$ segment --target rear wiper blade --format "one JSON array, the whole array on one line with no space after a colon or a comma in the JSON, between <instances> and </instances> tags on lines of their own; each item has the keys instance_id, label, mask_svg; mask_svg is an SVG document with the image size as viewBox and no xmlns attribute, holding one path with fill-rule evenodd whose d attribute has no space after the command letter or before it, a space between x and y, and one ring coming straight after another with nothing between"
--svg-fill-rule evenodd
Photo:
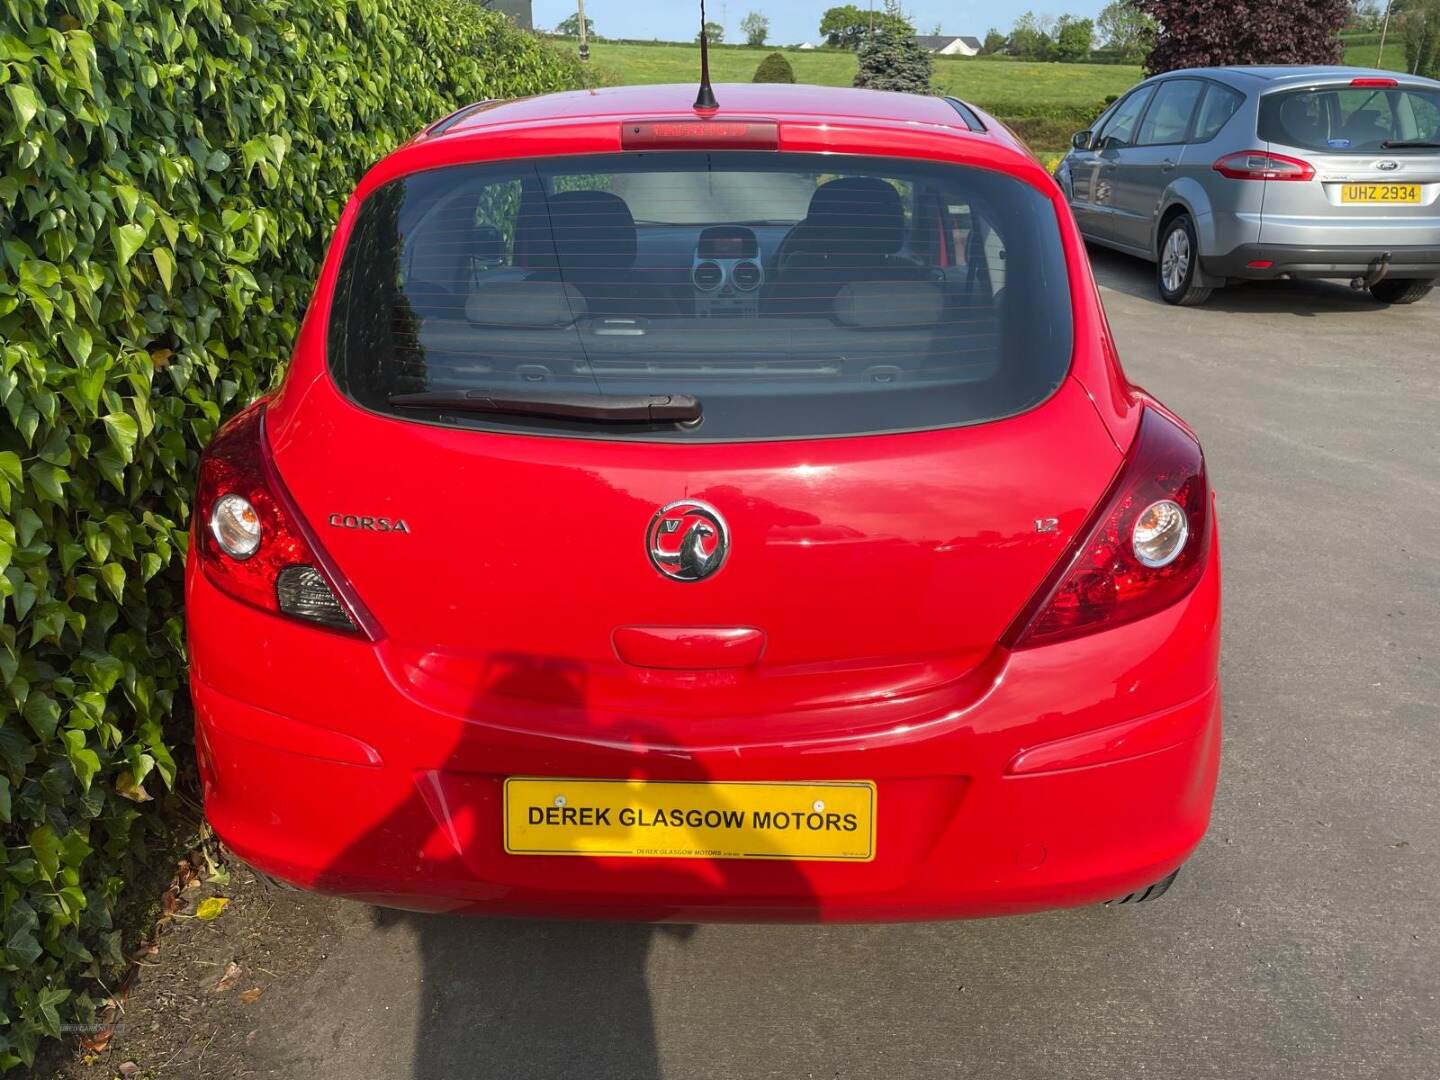
<instances>
[{"instance_id":1,"label":"rear wiper blade","mask_svg":"<svg viewBox=\"0 0 1440 1080\"><path fill-rule=\"evenodd\" d=\"M532 392L479 388L462 390L440 390L389 395L390 405L434 410L534 416L606 423L693 422L701 419L702 411L699 399L689 394L605 394L589 392Z\"/></svg>"},{"instance_id":2,"label":"rear wiper blade","mask_svg":"<svg viewBox=\"0 0 1440 1080\"><path fill-rule=\"evenodd\" d=\"M1381 143L1382 148L1440 148L1440 142L1429 140L1416 139L1418 140L1388 140Z\"/></svg>"}]
</instances>

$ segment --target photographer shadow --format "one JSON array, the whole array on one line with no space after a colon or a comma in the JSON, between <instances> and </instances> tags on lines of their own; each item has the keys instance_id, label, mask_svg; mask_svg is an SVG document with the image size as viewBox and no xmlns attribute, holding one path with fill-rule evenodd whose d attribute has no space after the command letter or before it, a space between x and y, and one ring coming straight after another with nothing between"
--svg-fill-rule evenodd
<instances>
[{"instance_id":1,"label":"photographer shadow","mask_svg":"<svg viewBox=\"0 0 1440 1080\"><path fill-rule=\"evenodd\" d=\"M380 925L404 924L417 942L421 965L412 1075L417 1080L584 1078L588 1080L659 1080L661 1070L648 967L653 939L663 933L686 941L694 932L690 911L716 896L766 905L775 918L803 921L818 917L818 905L801 863L767 859L762 869L749 860L673 858L669 860L518 855L504 858L543 860L542 870L554 870L558 903L586 918L531 919L465 914L423 914L375 908ZM490 717L515 702L542 703L546 709L569 710L589 737L626 748L624 776L612 769L604 779L708 780L708 773L665 732L634 721L609 725L589 711L585 672L580 665L550 658L511 655L494 657L473 702L472 718ZM378 850L414 833L416 821L435 818L435 802L419 788L348 849L332 868L338 881L350 868L368 866ZM484 753L485 725L468 720L457 723L456 741L443 769L472 770ZM462 852L429 869L441 881L474 879ZM468 843L502 846L497 827L493 836L482 828ZM505 885L480 884L503 904ZM480 808L450 806L455 818ZM624 921L634 911L655 922ZM498 792L504 777L489 777Z\"/></svg>"}]
</instances>

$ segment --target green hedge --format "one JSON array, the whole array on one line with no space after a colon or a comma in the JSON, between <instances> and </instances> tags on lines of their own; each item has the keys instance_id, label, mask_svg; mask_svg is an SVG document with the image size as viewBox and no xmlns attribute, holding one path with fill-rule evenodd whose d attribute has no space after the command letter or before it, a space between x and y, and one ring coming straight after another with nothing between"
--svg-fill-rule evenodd
<instances>
[{"instance_id":1,"label":"green hedge","mask_svg":"<svg viewBox=\"0 0 1440 1080\"><path fill-rule=\"evenodd\" d=\"M0 1069L31 1060L38 1040L93 1015L89 978L121 963L112 910L154 827L147 801L175 780L177 750L188 734L170 721L184 690L181 573L196 456L224 416L271 386L291 344L327 235L358 175L382 153L460 103L579 84L579 65L465 0L7 0L0 7L0 576L0 830Z\"/></svg>"}]
</instances>

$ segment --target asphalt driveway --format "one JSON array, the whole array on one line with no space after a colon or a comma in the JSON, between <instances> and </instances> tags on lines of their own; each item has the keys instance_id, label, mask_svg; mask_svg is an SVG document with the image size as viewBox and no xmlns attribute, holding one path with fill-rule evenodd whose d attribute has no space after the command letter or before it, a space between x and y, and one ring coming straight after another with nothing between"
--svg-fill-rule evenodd
<instances>
[{"instance_id":1,"label":"asphalt driveway","mask_svg":"<svg viewBox=\"0 0 1440 1080\"><path fill-rule=\"evenodd\" d=\"M1265 285L1224 293L1198 310L1161 306L1143 263L1097 251L1093 256L1128 371L1197 426L1209 453L1226 551L1226 755L1214 827L1168 897L1156 904L957 924L874 927L653 927L410 917L315 897L273 893L254 933L293 941L294 970L260 964L265 994L219 1027L209 1063L182 1056L164 1075L231 1075L331 1078L674 1080L1147 1077L1419 1080L1440 1075L1440 474L1440 297L1410 308L1384 309L1337 285Z\"/></svg>"}]
</instances>

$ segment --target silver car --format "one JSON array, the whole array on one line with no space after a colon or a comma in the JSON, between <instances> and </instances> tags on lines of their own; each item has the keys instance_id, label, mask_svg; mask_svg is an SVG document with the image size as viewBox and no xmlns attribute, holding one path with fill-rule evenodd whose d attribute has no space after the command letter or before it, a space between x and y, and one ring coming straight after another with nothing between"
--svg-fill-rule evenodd
<instances>
[{"instance_id":1,"label":"silver car","mask_svg":"<svg viewBox=\"0 0 1440 1080\"><path fill-rule=\"evenodd\" d=\"M1427 294L1440 276L1440 82L1399 73L1346 67L1258 66L1192 69L1167 73L1142 82L1108 108L1091 130L1078 133L1056 173L1086 239L1155 261L1161 298L1176 304L1201 304L1215 288L1246 279L1340 278L1384 303L1412 303Z\"/></svg>"}]
</instances>

